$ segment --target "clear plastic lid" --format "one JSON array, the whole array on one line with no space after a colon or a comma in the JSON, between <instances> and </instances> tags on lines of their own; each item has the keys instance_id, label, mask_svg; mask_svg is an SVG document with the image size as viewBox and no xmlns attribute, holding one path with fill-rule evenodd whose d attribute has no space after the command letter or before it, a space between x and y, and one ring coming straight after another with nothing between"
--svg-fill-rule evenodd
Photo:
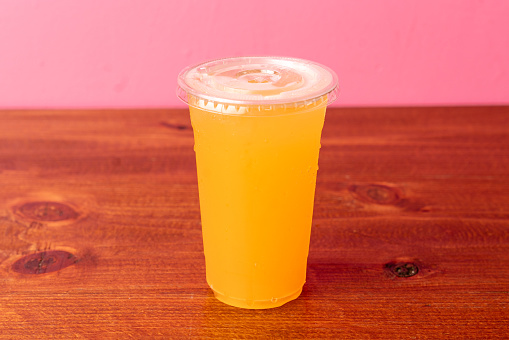
<instances>
[{"instance_id":1,"label":"clear plastic lid","mask_svg":"<svg viewBox=\"0 0 509 340\"><path fill-rule=\"evenodd\" d=\"M336 98L338 93L337 76L331 69L317 63L301 59L281 57L236 57L211 61L199 65L186 68L179 74L177 94L180 99L189 105L223 113L236 114L258 111L266 113L273 110L280 112L331 104Z\"/></svg>"}]
</instances>

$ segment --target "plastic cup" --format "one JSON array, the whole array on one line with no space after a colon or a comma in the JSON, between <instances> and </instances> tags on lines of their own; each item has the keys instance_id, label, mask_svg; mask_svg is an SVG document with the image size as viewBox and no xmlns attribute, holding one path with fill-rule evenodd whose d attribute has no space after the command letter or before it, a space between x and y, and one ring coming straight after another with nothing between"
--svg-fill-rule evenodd
<instances>
[{"instance_id":1,"label":"plastic cup","mask_svg":"<svg viewBox=\"0 0 509 340\"><path fill-rule=\"evenodd\" d=\"M217 60L186 68L179 74L177 94L189 107L194 134L198 184L207 280L217 299L229 305L243 308L258 309L278 307L298 297L305 282L309 247L321 132L323 127L326 108L337 96L337 76L329 68L306 60L278 57L240 57Z\"/></svg>"}]
</instances>

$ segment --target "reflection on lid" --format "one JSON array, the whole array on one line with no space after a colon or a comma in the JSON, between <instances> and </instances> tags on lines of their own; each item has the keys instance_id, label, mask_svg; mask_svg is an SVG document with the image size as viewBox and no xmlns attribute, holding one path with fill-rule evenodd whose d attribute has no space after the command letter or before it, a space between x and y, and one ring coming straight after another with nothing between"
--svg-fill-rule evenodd
<instances>
[{"instance_id":1,"label":"reflection on lid","mask_svg":"<svg viewBox=\"0 0 509 340\"><path fill-rule=\"evenodd\" d=\"M279 57L241 57L216 60L185 69L179 76L179 84L180 90L192 95L203 99L225 104L244 105L287 104L315 99L336 90L337 84L337 77L334 72L322 65L305 60Z\"/></svg>"}]
</instances>

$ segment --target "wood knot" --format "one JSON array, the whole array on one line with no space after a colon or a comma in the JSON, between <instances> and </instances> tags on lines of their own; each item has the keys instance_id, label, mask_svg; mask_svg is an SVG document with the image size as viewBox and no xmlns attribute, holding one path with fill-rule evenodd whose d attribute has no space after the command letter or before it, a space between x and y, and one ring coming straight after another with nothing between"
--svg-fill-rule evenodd
<instances>
[{"instance_id":1,"label":"wood knot","mask_svg":"<svg viewBox=\"0 0 509 340\"><path fill-rule=\"evenodd\" d=\"M383 205L393 205L397 204L400 200L402 196L401 192L398 189L384 185L376 184L366 184L364 185L351 185L348 189L357 199L365 202L378 204Z\"/></svg>"},{"instance_id":2,"label":"wood knot","mask_svg":"<svg viewBox=\"0 0 509 340\"><path fill-rule=\"evenodd\" d=\"M53 251L49 251L41 252L25 256L15 262L12 266L13 271L23 274L41 274L53 272L60 270L76 263L77 259L75 255L66 251L60 251L57 250Z\"/></svg>"},{"instance_id":3,"label":"wood knot","mask_svg":"<svg viewBox=\"0 0 509 340\"><path fill-rule=\"evenodd\" d=\"M160 125L167 128L177 130L191 130L191 127L187 125L181 124L176 124L163 121L159 123L161 124Z\"/></svg>"},{"instance_id":4,"label":"wood knot","mask_svg":"<svg viewBox=\"0 0 509 340\"><path fill-rule=\"evenodd\" d=\"M419 272L419 268L417 264L414 262L390 262L385 265L385 270L392 276L407 278L415 275Z\"/></svg>"},{"instance_id":5,"label":"wood knot","mask_svg":"<svg viewBox=\"0 0 509 340\"><path fill-rule=\"evenodd\" d=\"M72 219L76 219L79 215L74 209L67 205L62 203L57 202L39 201L34 202L29 202L15 208L15 212L19 215L26 218L32 220L48 222L54 222L68 220Z\"/></svg>"}]
</instances>

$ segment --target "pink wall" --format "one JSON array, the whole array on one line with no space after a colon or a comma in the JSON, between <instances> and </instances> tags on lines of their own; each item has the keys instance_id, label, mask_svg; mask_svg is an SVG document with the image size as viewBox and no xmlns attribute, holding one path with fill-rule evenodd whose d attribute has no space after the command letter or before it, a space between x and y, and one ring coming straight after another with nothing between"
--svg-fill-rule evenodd
<instances>
[{"instance_id":1,"label":"pink wall","mask_svg":"<svg viewBox=\"0 0 509 340\"><path fill-rule=\"evenodd\" d=\"M509 1L455 0L404 1L398 0L316 0L298 1L266 0L250 1L228 0L86 0L0 0L0 108L53 107L170 107L181 106L174 93L177 73L184 66L213 58L237 55L284 55L310 59L329 65L339 74L342 92L336 105L349 106L367 105L464 104L509 104Z\"/></svg>"}]
</instances>

